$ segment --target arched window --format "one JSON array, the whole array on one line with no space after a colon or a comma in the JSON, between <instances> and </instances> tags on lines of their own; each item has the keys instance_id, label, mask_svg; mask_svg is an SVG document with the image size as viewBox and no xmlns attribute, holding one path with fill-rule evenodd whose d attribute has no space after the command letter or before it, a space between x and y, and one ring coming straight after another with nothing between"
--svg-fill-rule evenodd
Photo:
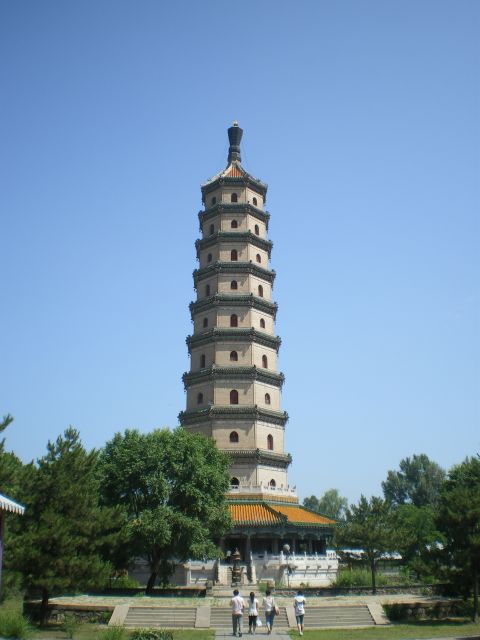
<instances>
[{"instance_id":1,"label":"arched window","mask_svg":"<svg viewBox=\"0 0 480 640\"><path fill-rule=\"evenodd\" d=\"M203 403L203 393L198 393L197 398L197 404L199 404L199 405Z\"/></svg>"},{"instance_id":2,"label":"arched window","mask_svg":"<svg viewBox=\"0 0 480 640\"><path fill-rule=\"evenodd\" d=\"M232 477L230 481L231 488L232 487L238 487L240 483L239 482L238 478L234 477Z\"/></svg>"},{"instance_id":3,"label":"arched window","mask_svg":"<svg viewBox=\"0 0 480 640\"><path fill-rule=\"evenodd\" d=\"M233 203L237 203L238 201L238 197L236 193L232 193L231 196L231 202Z\"/></svg>"},{"instance_id":4,"label":"arched window","mask_svg":"<svg viewBox=\"0 0 480 640\"><path fill-rule=\"evenodd\" d=\"M206 366L206 358L205 354L201 354L200 359L200 368L205 368Z\"/></svg>"},{"instance_id":5,"label":"arched window","mask_svg":"<svg viewBox=\"0 0 480 640\"><path fill-rule=\"evenodd\" d=\"M231 290L236 290L238 289L238 285L237 281L233 280L232 282L231 280L231 284L230 286Z\"/></svg>"},{"instance_id":6,"label":"arched window","mask_svg":"<svg viewBox=\"0 0 480 640\"><path fill-rule=\"evenodd\" d=\"M238 253L236 249L232 249L234 250L231 250L231 261L238 261Z\"/></svg>"},{"instance_id":7,"label":"arched window","mask_svg":"<svg viewBox=\"0 0 480 640\"><path fill-rule=\"evenodd\" d=\"M231 390L230 393L230 404L233 405L238 405L239 396L237 390Z\"/></svg>"},{"instance_id":8,"label":"arched window","mask_svg":"<svg viewBox=\"0 0 480 640\"><path fill-rule=\"evenodd\" d=\"M203 321L203 328L207 328L208 326L208 318L204 318Z\"/></svg>"},{"instance_id":9,"label":"arched window","mask_svg":"<svg viewBox=\"0 0 480 640\"><path fill-rule=\"evenodd\" d=\"M229 438L231 443L238 443L239 441L239 436L237 432L236 431L232 431L230 434Z\"/></svg>"},{"instance_id":10,"label":"arched window","mask_svg":"<svg viewBox=\"0 0 480 640\"><path fill-rule=\"evenodd\" d=\"M231 223L231 228L235 229L238 228L238 224L237 220L232 220Z\"/></svg>"},{"instance_id":11,"label":"arched window","mask_svg":"<svg viewBox=\"0 0 480 640\"><path fill-rule=\"evenodd\" d=\"M260 328L265 328L266 326L265 319L261 318L260 321Z\"/></svg>"},{"instance_id":12,"label":"arched window","mask_svg":"<svg viewBox=\"0 0 480 640\"><path fill-rule=\"evenodd\" d=\"M254 206L257 206L257 198L255 197L254 196L252 201Z\"/></svg>"},{"instance_id":13,"label":"arched window","mask_svg":"<svg viewBox=\"0 0 480 640\"><path fill-rule=\"evenodd\" d=\"M238 362L238 353L236 351L232 351L230 354L230 361Z\"/></svg>"},{"instance_id":14,"label":"arched window","mask_svg":"<svg viewBox=\"0 0 480 640\"><path fill-rule=\"evenodd\" d=\"M238 317L236 314L232 314L230 317L230 327L238 327Z\"/></svg>"},{"instance_id":15,"label":"arched window","mask_svg":"<svg viewBox=\"0 0 480 640\"><path fill-rule=\"evenodd\" d=\"M208 263L212 262L212 255L210 252L207 256L207 261Z\"/></svg>"},{"instance_id":16,"label":"arched window","mask_svg":"<svg viewBox=\"0 0 480 640\"><path fill-rule=\"evenodd\" d=\"M210 286L208 283L205 288L205 294L206 296L210 296Z\"/></svg>"},{"instance_id":17,"label":"arched window","mask_svg":"<svg viewBox=\"0 0 480 640\"><path fill-rule=\"evenodd\" d=\"M256 261L257 263L261 263L261 255L257 253L256 256Z\"/></svg>"},{"instance_id":18,"label":"arched window","mask_svg":"<svg viewBox=\"0 0 480 640\"><path fill-rule=\"evenodd\" d=\"M271 403L271 399L270 394L266 393L265 396L265 404L270 405Z\"/></svg>"},{"instance_id":19,"label":"arched window","mask_svg":"<svg viewBox=\"0 0 480 640\"><path fill-rule=\"evenodd\" d=\"M217 201L216 197L212 197L211 202L211 206L215 205Z\"/></svg>"},{"instance_id":20,"label":"arched window","mask_svg":"<svg viewBox=\"0 0 480 640\"><path fill-rule=\"evenodd\" d=\"M263 297L264 293L263 292L263 287L264 286L260 285L258 287L258 295L259 297Z\"/></svg>"},{"instance_id":21,"label":"arched window","mask_svg":"<svg viewBox=\"0 0 480 640\"><path fill-rule=\"evenodd\" d=\"M214 224L211 224L209 228L209 234L212 235L214 234L214 228L215 230Z\"/></svg>"},{"instance_id":22,"label":"arched window","mask_svg":"<svg viewBox=\"0 0 480 640\"><path fill-rule=\"evenodd\" d=\"M273 488L277 487L276 486L276 481L273 479L271 479L269 483L269 486Z\"/></svg>"},{"instance_id":23,"label":"arched window","mask_svg":"<svg viewBox=\"0 0 480 640\"><path fill-rule=\"evenodd\" d=\"M260 225L256 224L254 229L255 231L255 235L259 236L260 234L259 226Z\"/></svg>"},{"instance_id":24,"label":"arched window","mask_svg":"<svg viewBox=\"0 0 480 640\"><path fill-rule=\"evenodd\" d=\"M268 450L273 450L274 448L274 442L273 437L270 433L267 437L267 446Z\"/></svg>"},{"instance_id":25,"label":"arched window","mask_svg":"<svg viewBox=\"0 0 480 640\"><path fill-rule=\"evenodd\" d=\"M266 355L263 355L262 358L262 367L264 368L268 368L268 359Z\"/></svg>"}]
</instances>

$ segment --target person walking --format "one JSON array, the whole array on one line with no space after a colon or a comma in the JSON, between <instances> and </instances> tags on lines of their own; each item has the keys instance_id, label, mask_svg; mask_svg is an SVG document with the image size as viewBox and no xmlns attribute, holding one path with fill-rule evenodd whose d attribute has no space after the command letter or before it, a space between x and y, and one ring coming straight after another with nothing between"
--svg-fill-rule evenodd
<instances>
[{"instance_id":1,"label":"person walking","mask_svg":"<svg viewBox=\"0 0 480 640\"><path fill-rule=\"evenodd\" d=\"M238 588L233 591L233 596L230 602L232 610L232 618L233 636L242 637L242 627L243 613L245 606L244 600L239 594Z\"/></svg>"},{"instance_id":2,"label":"person walking","mask_svg":"<svg viewBox=\"0 0 480 640\"><path fill-rule=\"evenodd\" d=\"M306 601L304 596L302 590L298 590L297 594L294 599L294 607L297 625L298 630L300 636L303 636L304 626L305 604Z\"/></svg>"},{"instance_id":3,"label":"person walking","mask_svg":"<svg viewBox=\"0 0 480 640\"><path fill-rule=\"evenodd\" d=\"M254 635L257 627L258 607L259 603L257 598L255 597L255 593L251 592L249 597L248 604L249 628L249 634Z\"/></svg>"},{"instance_id":4,"label":"person walking","mask_svg":"<svg viewBox=\"0 0 480 640\"><path fill-rule=\"evenodd\" d=\"M267 631L267 634L270 635L273 627L275 614L277 609L273 595L271 594L271 590L266 590L265 596L262 603L264 608Z\"/></svg>"}]
</instances>

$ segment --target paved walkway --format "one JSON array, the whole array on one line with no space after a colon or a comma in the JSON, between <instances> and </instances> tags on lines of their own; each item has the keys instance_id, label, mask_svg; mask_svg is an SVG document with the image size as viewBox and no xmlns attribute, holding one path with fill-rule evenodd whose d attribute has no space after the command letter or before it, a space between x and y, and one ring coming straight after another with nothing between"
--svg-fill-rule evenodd
<instances>
[{"instance_id":1,"label":"paved walkway","mask_svg":"<svg viewBox=\"0 0 480 640\"><path fill-rule=\"evenodd\" d=\"M286 631L280 630L276 631L273 627L272 633L268 636L266 629L261 628L256 632L255 636L250 636L248 632L243 634L243 638L258 637L256 636L264 637L268 637L272 640L291 640L290 636ZM215 639L224 639L233 637L232 631L221 630L217 630L215 634Z\"/></svg>"}]
</instances>

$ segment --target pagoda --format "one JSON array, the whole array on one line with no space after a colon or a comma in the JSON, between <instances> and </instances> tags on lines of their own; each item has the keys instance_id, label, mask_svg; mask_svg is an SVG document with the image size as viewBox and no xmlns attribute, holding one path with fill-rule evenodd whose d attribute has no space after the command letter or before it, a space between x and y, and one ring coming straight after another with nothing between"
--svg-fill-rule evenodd
<instances>
[{"instance_id":1,"label":"pagoda","mask_svg":"<svg viewBox=\"0 0 480 640\"><path fill-rule=\"evenodd\" d=\"M277 305L272 298L276 272L270 266L272 243L268 236L270 215L265 208L267 185L247 172L241 164L240 144L243 132L236 121L228 130L229 148L226 168L201 186L203 208L198 215L201 238L196 241L198 267L193 274L196 298L190 305L194 333L186 338L191 361L190 369L183 377L186 393L186 410L179 414L180 423L186 430L213 438L219 448L230 456L230 490L227 497L234 526L221 543L227 558L237 548L248 569L249 579L272 578L278 582L288 566L298 569L304 558L310 558L308 566L327 583L333 560L327 557L326 545L333 532L334 521L300 506L295 488L289 487L287 471L292 459L284 446L285 426L289 417L281 406L281 392L285 377L278 369L278 354L281 342L275 331ZM306 568L303 582L313 580Z\"/></svg>"}]
</instances>

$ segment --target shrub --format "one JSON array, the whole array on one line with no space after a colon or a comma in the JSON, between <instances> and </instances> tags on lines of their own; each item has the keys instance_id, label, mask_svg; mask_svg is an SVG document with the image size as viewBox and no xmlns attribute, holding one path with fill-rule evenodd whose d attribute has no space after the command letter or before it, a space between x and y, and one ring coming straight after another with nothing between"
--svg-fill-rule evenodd
<instances>
[{"instance_id":1,"label":"shrub","mask_svg":"<svg viewBox=\"0 0 480 640\"><path fill-rule=\"evenodd\" d=\"M152 629L136 629L131 636L131 640L173 640L174 636L172 631L160 629L156 630Z\"/></svg>"},{"instance_id":2,"label":"shrub","mask_svg":"<svg viewBox=\"0 0 480 640\"><path fill-rule=\"evenodd\" d=\"M73 615L67 615L63 624L64 631L69 639L73 639L78 630L81 625L77 618Z\"/></svg>"},{"instance_id":3,"label":"shrub","mask_svg":"<svg viewBox=\"0 0 480 640\"><path fill-rule=\"evenodd\" d=\"M8 611L0 612L0 637L11 638L22 640L29 638L31 634L31 628L27 619L19 613Z\"/></svg>"},{"instance_id":4,"label":"shrub","mask_svg":"<svg viewBox=\"0 0 480 640\"><path fill-rule=\"evenodd\" d=\"M127 575L121 575L117 577L112 579L111 583L111 587L117 589L129 589L137 588L141 585L137 580Z\"/></svg>"},{"instance_id":5,"label":"shrub","mask_svg":"<svg viewBox=\"0 0 480 640\"><path fill-rule=\"evenodd\" d=\"M126 632L124 628L119 626L111 626L100 635L101 640L125 640Z\"/></svg>"}]
</instances>

